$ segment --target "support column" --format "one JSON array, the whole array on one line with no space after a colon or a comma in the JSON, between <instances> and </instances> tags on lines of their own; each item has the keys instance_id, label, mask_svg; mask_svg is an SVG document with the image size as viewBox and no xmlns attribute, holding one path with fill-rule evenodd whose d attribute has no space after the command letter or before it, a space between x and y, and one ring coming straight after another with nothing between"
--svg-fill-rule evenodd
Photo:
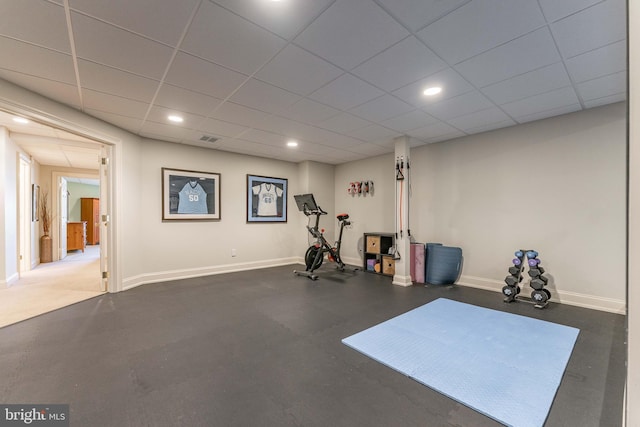
<instances>
[{"instance_id":1,"label":"support column","mask_svg":"<svg viewBox=\"0 0 640 427\"><path fill-rule=\"evenodd\" d=\"M395 272L392 283L401 286L412 286L410 271L411 262L410 257L409 212L409 159L410 149L408 136L402 136L394 139L395 151L395 164L394 164L396 179L395 216L396 250L395 259Z\"/></svg>"},{"instance_id":2,"label":"support column","mask_svg":"<svg viewBox=\"0 0 640 427\"><path fill-rule=\"evenodd\" d=\"M628 1L628 22L629 26L628 49L629 72L628 123L628 197L627 234L628 238L627 257L627 370L625 411L623 424L630 427L640 425L640 408L638 404L640 400L640 266L636 260L640 255L640 129L640 113L640 3L633 1Z\"/></svg>"}]
</instances>

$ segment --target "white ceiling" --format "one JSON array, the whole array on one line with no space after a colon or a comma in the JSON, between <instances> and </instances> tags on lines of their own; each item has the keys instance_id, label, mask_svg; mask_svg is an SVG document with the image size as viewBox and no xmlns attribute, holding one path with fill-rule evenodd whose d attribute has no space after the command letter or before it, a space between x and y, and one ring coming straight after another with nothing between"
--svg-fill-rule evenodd
<instances>
[{"instance_id":1,"label":"white ceiling","mask_svg":"<svg viewBox=\"0 0 640 427\"><path fill-rule=\"evenodd\" d=\"M626 100L626 0L364 0L25 0L0 2L0 77L142 136L295 162L309 160L337 164L393 151L393 138L405 134L417 146ZM431 85L443 86L442 94L429 98L421 92ZM181 114L185 122L176 125L167 121L168 114ZM290 138L300 142L296 150L285 147ZM203 135L219 138L214 142L199 141Z\"/></svg>"}]
</instances>

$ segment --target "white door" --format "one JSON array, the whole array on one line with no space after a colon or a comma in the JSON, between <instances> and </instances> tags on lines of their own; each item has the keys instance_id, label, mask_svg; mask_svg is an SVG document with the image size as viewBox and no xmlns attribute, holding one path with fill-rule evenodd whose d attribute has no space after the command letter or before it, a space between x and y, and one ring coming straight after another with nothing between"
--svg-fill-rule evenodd
<instances>
[{"instance_id":1,"label":"white door","mask_svg":"<svg viewBox=\"0 0 640 427\"><path fill-rule=\"evenodd\" d=\"M67 233L68 211L68 196L67 181L65 177L61 177L59 187L59 208L60 228L59 226L60 233L59 237L60 251L59 259L62 260L67 256Z\"/></svg>"},{"instance_id":2,"label":"white door","mask_svg":"<svg viewBox=\"0 0 640 427\"><path fill-rule=\"evenodd\" d=\"M111 208L110 192L111 174L111 170L109 163L111 151L111 147L106 146L102 146L99 162L100 184L100 201L99 206L100 212L100 228L99 232L100 238L100 263L103 291L109 291L109 273L108 269L110 236L109 224Z\"/></svg>"}]
</instances>

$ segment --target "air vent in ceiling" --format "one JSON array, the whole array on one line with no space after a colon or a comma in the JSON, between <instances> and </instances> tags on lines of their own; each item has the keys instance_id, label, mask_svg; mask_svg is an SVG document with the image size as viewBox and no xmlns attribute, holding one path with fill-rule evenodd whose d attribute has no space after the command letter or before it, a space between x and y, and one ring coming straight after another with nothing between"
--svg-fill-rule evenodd
<instances>
[{"instance_id":1,"label":"air vent in ceiling","mask_svg":"<svg viewBox=\"0 0 640 427\"><path fill-rule=\"evenodd\" d=\"M213 136L206 135L202 135L202 136L200 139L200 141L212 142L212 143L218 140L219 139Z\"/></svg>"}]
</instances>

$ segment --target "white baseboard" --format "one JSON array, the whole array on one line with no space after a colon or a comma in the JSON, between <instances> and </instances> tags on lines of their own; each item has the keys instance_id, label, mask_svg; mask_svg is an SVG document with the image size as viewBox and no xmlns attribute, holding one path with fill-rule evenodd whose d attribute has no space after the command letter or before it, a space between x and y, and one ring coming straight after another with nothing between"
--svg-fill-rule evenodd
<instances>
[{"instance_id":1,"label":"white baseboard","mask_svg":"<svg viewBox=\"0 0 640 427\"><path fill-rule=\"evenodd\" d=\"M123 280L123 290L128 290L144 284L168 281L197 277L235 272L273 267L291 264L302 264L303 257L291 257L289 258L275 259L245 263L229 264L190 269L173 270L143 274L127 278Z\"/></svg>"},{"instance_id":2,"label":"white baseboard","mask_svg":"<svg viewBox=\"0 0 640 427\"><path fill-rule=\"evenodd\" d=\"M222 265L191 269L174 270L142 274L124 279L122 290L124 291L146 284L204 276L221 274L287 265L294 264L299 264L304 265L304 258L301 256L297 257L293 257L252 262ZM342 259L345 263L351 266L361 268L361 262L356 258L352 259Z\"/></svg>"},{"instance_id":3,"label":"white baseboard","mask_svg":"<svg viewBox=\"0 0 640 427\"><path fill-rule=\"evenodd\" d=\"M0 287L6 287L6 288L10 287L16 282L19 280L19 274L16 272L5 280L0 280Z\"/></svg>"},{"instance_id":4,"label":"white baseboard","mask_svg":"<svg viewBox=\"0 0 640 427\"><path fill-rule=\"evenodd\" d=\"M551 289L551 302L555 302L608 312L626 315L626 301L590 295ZM501 293L504 286L504 282L472 276L467 276L463 275L457 283L458 285L492 291Z\"/></svg>"}]
</instances>

